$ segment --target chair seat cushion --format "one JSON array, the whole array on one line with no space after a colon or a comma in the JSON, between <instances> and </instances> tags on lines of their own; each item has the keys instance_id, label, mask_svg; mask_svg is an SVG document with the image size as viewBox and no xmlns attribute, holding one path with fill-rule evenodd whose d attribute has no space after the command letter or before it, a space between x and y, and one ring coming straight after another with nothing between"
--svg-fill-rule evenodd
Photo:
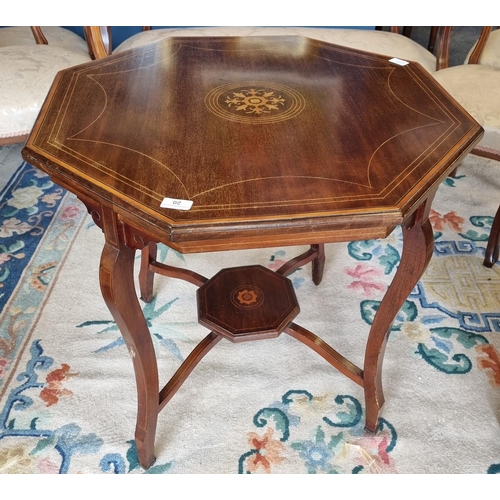
<instances>
[{"instance_id":1,"label":"chair seat cushion","mask_svg":"<svg viewBox=\"0 0 500 500\"><path fill-rule=\"evenodd\" d=\"M158 29L139 33L129 38L117 47L114 52L119 52L172 36L252 36L299 35L333 43L340 45L420 63L426 70L432 73L436 70L436 58L425 48L408 38L398 34L375 30L351 29L311 28L289 27L275 28L259 27L209 27L207 28L192 28Z\"/></svg>"},{"instance_id":2,"label":"chair seat cushion","mask_svg":"<svg viewBox=\"0 0 500 500\"><path fill-rule=\"evenodd\" d=\"M485 129L485 134L479 145L500 151L500 67L472 64L453 67L436 72L433 76Z\"/></svg>"},{"instance_id":3,"label":"chair seat cushion","mask_svg":"<svg viewBox=\"0 0 500 500\"><path fill-rule=\"evenodd\" d=\"M70 51L60 47L53 47L49 45L34 45L0 47L0 110L0 138L22 136L30 132L43 102L58 71L68 67L90 61L90 56L81 52Z\"/></svg>"},{"instance_id":4,"label":"chair seat cushion","mask_svg":"<svg viewBox=\"0 0 500 500\"><path fill-rule=\"evenodd\" d=\"M86 41L81 37L75 33L67 29L57 26L48 26L46 27L41 27L43 33L47 40L49 45L66 48L67 50L80 51L88 54L88 47ZM35 39L29 26L15 26L11 27L0 28L0 47L4 47L16 45L31 45L36 44Z\"/></svg>"},{"instance_id":5,"label":"chair seat cushion","mask_svg":"<svg viewBox=\"0 0 500 500\"><path fill-rule=\"evenodd\" d=\"M481 55L479 63L482 65L486 65L500 67L500 28L491 32L489 36L486 44ZM475 47L475 44L466 57L465 64L467 64L470 56Z\"/></svg>"}]
</instances>

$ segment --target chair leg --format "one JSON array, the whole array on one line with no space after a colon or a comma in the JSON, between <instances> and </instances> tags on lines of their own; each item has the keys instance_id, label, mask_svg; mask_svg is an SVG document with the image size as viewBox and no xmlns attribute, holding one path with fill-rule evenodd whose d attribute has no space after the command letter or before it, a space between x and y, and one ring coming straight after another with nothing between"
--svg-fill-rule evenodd
<instances>
[{"instance_id":1,"label":"chair leg","mask_svg":"<svg viewBox=\"0 0 500 500\"><path fill-rule=\"evenodd\" d=\"M498 260L499 256L500 234L500 206L496 213L491 230L485 254L485 258L483 264L487 267L491 268Z\"/></svg>"}]
</instances>

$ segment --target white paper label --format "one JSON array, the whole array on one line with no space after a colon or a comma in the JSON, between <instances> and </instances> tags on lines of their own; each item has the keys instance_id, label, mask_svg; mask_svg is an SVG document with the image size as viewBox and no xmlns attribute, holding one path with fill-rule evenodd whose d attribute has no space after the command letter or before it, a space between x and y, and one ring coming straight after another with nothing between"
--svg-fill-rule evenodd
<instances>
[{"instance_id":1,"label":"white paper label","mask_svg":"<svg viewBox=\"0 0 500 500\"><path fill-rule=\"evenodd\" d=\"M160 205L160 207L165 208L171 208L179 210L190 210L193 204L193 201L187 200L178 199L164 198Z\"/></svg>"},{"instance_id":2,"label":"white paper label","mask_svg":"<svg viewBox=\"0 0 500 500\"><path fill-rule=\"evenodd\" d=\"M403 66L404 66L410 63L409 62L398 58L393 58L388 61L398 65Z\"/></svg>"}]
</instances>

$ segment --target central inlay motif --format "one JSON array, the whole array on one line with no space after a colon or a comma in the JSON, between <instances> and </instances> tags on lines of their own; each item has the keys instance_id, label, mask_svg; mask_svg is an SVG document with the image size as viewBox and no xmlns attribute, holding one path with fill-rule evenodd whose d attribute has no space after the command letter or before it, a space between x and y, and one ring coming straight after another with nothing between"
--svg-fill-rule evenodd
<instances>
[{"instance_id":1,"label":"central inlay motif","mask_svg":"<svg viewBox=\"0 0 500 500\"><path fill-rule=\"evenodd\" d=\"M294 89L283 85L271 82L252 81L226 84L215 88L208 93L205 98L205 105L214 114L222 118L242 123L257 124L279 122L295 117L303 111L306 105L304 97Z\"/></svg>"},{"instance_id":2,"label":"central inlay motif","mask_svg":"<svg viewBox=\"0 0 500 500\"><path fill-rule=\"evenodd\" d=\"M243 90L239 92L234 92L232 97L228 96L225 102L228 104L228 107L235 106L237 111L242 111L248 114L254 113L258 114L265 113L271 113L272 110L279 110L279 105L284 106L285 100L281 95L275 96L273 91L269 91L253 89Z\"/></svg>"},{"instance_id":3,"label":"central inlay motif","mask_svg":"<svg viewBox=\"0 0 500 500\"><path fill-rule=\"evenodd\" d=\"M263 302L264 295L260 289L252 285L245 285L247 286L240 287L234 290L231 295L231 300L234 305L240 308L253 308L259 305Z\"/></svg>"}]
</instances>

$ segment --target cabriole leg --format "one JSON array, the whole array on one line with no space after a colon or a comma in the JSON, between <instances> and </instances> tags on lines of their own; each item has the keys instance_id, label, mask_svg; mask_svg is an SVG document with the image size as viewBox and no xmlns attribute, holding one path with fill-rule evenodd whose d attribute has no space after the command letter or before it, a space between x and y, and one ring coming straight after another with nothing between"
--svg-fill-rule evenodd
<instances>
[{"instance_id":1,"label":"cabriole leg","mask_svg":"<svg viewBox=\"0 0 500 500\"><path fill-rule=\"evenodd\" d=\"M155 460L154 451L154 443L159 407L159 387L157 363L151 336L134 287L134 264L135 250L122 244L111 244L107 242L103 250L100 266L100 281L103 297L121 332L133 361L138 397L138 410L135 437L139 463L146 469L150 467Z\"/></svg>"},{"instance_id":2,"label":"cabriole leg","mask_svg":"<svg viewBox=\"0 0 500 500\"><path fill-rule=\"evenodd\" d=\"M379 307L371 327L366 348L363 374L366 410L366 420L365 427L369 430L375 432L378 426L378 417L384 401L382 385L382 367L385 348L392 324L398 312L421 277L427 266L433 253L434 243L432 228L427 218L427 211L424 203L418 210L413 219L414 223L403 226L403 250L400 263L395 276Z\"/></svg>"}]
</instances>

